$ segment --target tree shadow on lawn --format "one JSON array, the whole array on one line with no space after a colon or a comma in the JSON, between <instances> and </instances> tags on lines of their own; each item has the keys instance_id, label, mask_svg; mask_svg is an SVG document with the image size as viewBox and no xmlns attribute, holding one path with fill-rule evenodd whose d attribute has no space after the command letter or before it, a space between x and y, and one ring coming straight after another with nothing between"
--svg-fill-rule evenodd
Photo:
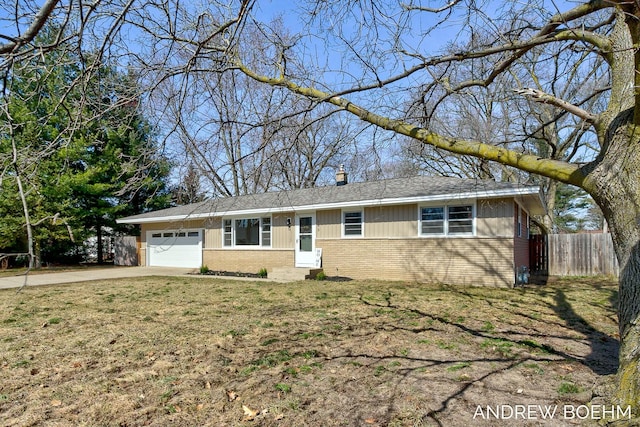
<instances>
[{"instance_id":1,"label":"tree shadow on lawn","mask_svg":"<svg viewBox=\"0 0 640 427\"><path fill-rule=\"evenodd\" d=\"M458 389L441 399L439 407L424 414L422 421L429 420L439 426L445 425L440 419L452 402L464 397L465 393L475 385L480 384L494 375L507 372L526 362L539 362L562 361L578 363L586 367L598 376L605 376L617 373L619 341L591 326L588 321L577 313L562 290L556 288L553 303L545 303L564 323L554 321L556 327L569 328L586 338L568 338L577 341L588 341L591 351L584 357L576 356L560 349L558 345L540 344L530 337L551 338L565 340L569 337L560 334L556 336L542 333L524 333L510 330L499 333L485 331L480 328L469 327L460 321L455 321L445 317L429 313L419 309L397 305L391 302L393 294L389 293L384 297L385 303L373 303L360 296L360 301L365 305L392 310L402 311L450 326L466 334L485 340L504 340L527 350L533 354L540 353L547 355L540 358L529 356L523 359L510 357L491 359L476 357L469 358L468 363L477 362L502 363L502 365L473 379L462 383ZM417 333L431 330L431 328L410 328L394 325L393 329ZM412 359L416 361L430 362L432 366L458 363L461 361L432 361L424 359ZM451 288L453 292L465 293L464 289ZM540 321L533 313L529 319ZM530 317L525 313L517 313L521 316ZM350 355L350 357L363 357L363 355ZM615 302L615 294L610 301ZM392 401L388 408L393 406Z\"/></svg>"},{"instance_id":2,"label":"tree shadow on lawn","mask_svg":"<svg viewBox=\"0 0 640 427\"><path fill-rule=\"evenodd\" d=\"M610 375L616 373L619 362L619 350L620 344L618 340L612 338L591 326L584 318L577 313L567 299L565 292L557 288L554 298L555 305L550 306L558 316L566 322L567 327L587 336L591 347L591 353L587 355L582 363L598 375Z\"/></svg>"},{"instance_id":3,"label":"tree shadow on lawn","mask_svg":"<svg viewBox=\"0 0 640 427\"><path fill-rule=\"evenodd\" d=\"M353 362L364 359L372 361L371 365L387 361L393 363L399 359L419 364L413 367L401 369L394 374L401 374L393 381L394 389L385 405L377 405L386 408L386 413L381 418L385 420L383 426L398 415L396 410L398 401L402 401L406 386L406 379L413 373L425 368L451 368L460 363L469 363L506 364L497 369L488 372L474 379L461 382L457 390L444 398L440 403L439 407L428 411L422 415L420 421L430 420L439 426L452 425L461 425L458 423L450 424L451 420L441 421L441 414L446 411L451 403L460 398L469 390L498 373L507 372L522 364L522 360L511 360L500 357L491 358L487 357L475 357L462 360L452 360L454 361L416 357L392 355L388 356L376 356L366 353L357 353L350 352L342 355L330 357L326 357L326 360L336 360L351 359ZM354 418L359 420L365 424L376 424L366 421L368 413L354 414ZM528 358L529 361L547 361L547 359ZM474 413L467 411L466 416L471 417ZM436 393L438 392L434 389L429 392ZM421 422L414 425L423 425Z\"/></svg>"},{"instance_id":4,"label":"tree shadow on lawn","mask_svg":"<svg viewBox=\"0 0 640 427\"><path fill-rule=\"evenodd\" d=\"M566 359L578 362L589 368L597 375L612 375L618 371L620 341L594 328L585 318L578 314L568 299L564 290L555 288L552 303L541 300L537 302L552 310L561 322L552 322L548 320L545 322L563 328L568 328L584 336L591 349L591 353L583 358L574 356L549 345L541 345L541 349ZM539 317L535 307L530 307L527 312L518 312L517 315L532 321L539 321ZM455 327L477 336L485 337L488 335L481 331L477 331L462 324L452 323ZM529 337L552 338L566 338L542 333L535 333L530 331L523 335ZM608 299L612 308L617 306L618 291L613 291ZM518 344L535 347L529 339L511 340ZM465 294L465 289L448 286L449 291ZM503 331L510 336L517 336L522 334L515 331ZM608 317L613 323L617 323L614 310L612 309L612 317ZM522 291L534 290L538 291L542 289L536 285ZM422 314L440 321L447 320L432 315ZM484 299L486 303L492 305L491 301ZM596 288L600 287L595 284L588 284ZM473 298L473 294L468 297Z\"/></svg>"}]
</instances>

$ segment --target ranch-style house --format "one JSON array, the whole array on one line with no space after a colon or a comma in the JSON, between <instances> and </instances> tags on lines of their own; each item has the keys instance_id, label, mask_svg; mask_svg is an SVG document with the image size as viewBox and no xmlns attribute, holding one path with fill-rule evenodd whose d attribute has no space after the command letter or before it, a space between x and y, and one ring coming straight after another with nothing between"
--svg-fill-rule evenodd
<instances>
[{"instance_id":1,"label":"ranch-style house","mask_svg":"<svg viewBox=\"0 0 640 427\"><path fill-rule=\"evenodd\" d=\"M140 265L199 268L204 265L213 270L255 273L264 268L271 274L283 268L321 268L326 275L365 279L403 280L496 286L512 286L517 279L518 270L529 265L529 229L531 216L545 214L539 187L506 182L423 176L347 184L346 173L341 169L336 175L338 185L214 199L119 219L119 223L141 225Z\"/></svg>"}]
</instances>

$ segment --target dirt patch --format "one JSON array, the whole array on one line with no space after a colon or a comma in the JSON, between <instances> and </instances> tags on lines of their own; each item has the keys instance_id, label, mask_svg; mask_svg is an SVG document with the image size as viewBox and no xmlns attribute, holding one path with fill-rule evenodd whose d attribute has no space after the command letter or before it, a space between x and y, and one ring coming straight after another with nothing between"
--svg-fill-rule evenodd
<instances>
[{"instance_id":1,"label":"dirt patch","mask_svg":"<svg viewBox=\"0 0 640 427\"><path fill-rule=\"evenodd\" d=\"M231 278L238 277L246 278L265 279L268 277L266 276L255 273L238 272L232 271L210 270L206 270L206 272L193 273L193 274L209 276L219 276ZM309 280L327 281L340 282L350 281L354 280L348 277L340 276L324 276L323 279L311 279Z\"/></svg>"},{"instance_id":2,"label":"dirt patch","mask_svg":"<svg viewBox=\"0 0 640 427\"><path fill-rule=\"evenodd\" d=\"M266 278L266 276L261 276L256 273L236 272L232 271L212 270L207 270L206 272L196 273L201 275L220 276L228 277L232 278L232 277L255 278L257 279L262 278Z\"/></svg>"},{"instance_id":3,"label":"dirt patch","mask_svg":"<svg viewBox=\"0 0 640 427\"><path fill-rule=\"evenodd\" d=\"M618 345L615 310L617 287L604 278L589 282L562 281L543 287L505 289L371 282L301 282L297 283L247 282L189 277L126 279L111 282L30 288L18 295L12 290L0 291L0 409L4 426L68 425L173 426L348 426L589 425L585 420L567 418L562 410L597 401L610 406L607 396L594 396L593 389L616 370ZM525 418L515 415L520 408L529 409ZM553 418L543 412L557 408Z\"/></svg>"}]
</instances>

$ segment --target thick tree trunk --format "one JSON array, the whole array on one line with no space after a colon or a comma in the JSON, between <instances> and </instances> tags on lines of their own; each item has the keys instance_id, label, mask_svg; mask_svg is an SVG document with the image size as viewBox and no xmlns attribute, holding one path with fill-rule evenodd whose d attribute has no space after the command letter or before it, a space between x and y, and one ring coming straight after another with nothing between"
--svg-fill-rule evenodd
<instances>
[{"instance_id":1,"label":"thick tree trunk","mask_svg":"<svg viewBox=\"0 0 640 427\"><path fill-rule=\"evenodd\" d=\"M617 403L624 406L630 405L633 409L634 416L640 418L640 324L639 320L640 308L640 241L638 237L640 226L638 222L638 204L635 203L636 211L631 214L635 217L632 222L630 215L627 221L620 223L621 217L626 215L614 215L619 218L613 220L614 224L611 228L621 268L619 283L619 320L620 342L617 398Z\"/></svg>"},{"instance_id":2,"label":"thick tree trunk","mask_svg":"<svg viewBox=\"0 0 640 427\"><path fill-rule=\"evenodd\" d=\"M620 291L619 295L620 307L620 336L621 340L620 355L620 362L618 374L618 387L617 398L620 405L630 405L633 409L633 414L640 419L640 327L638 316L640 305L640 288L639 284L640 272L640 247L637 243L624 254L625 258L620 277Z\"/></svg>"},{"instance_id":3,"label":"thick tree trunk","mask_svg":"<svg viewBox=\"0 0 640 427\"><path fill-rule=\"evenodd\" d=\"M640 133L633 124L633 110L628 110L618 115L613 122L606 137L607 145L603 155L594 164L594 168L589 172L586 187L601 208L609 225L621 270L619 281L619 300L620 362L618 376L617 404L632 407L633 415L640 418L640 222Z\"/></svg>"},{"instance_id":4,"label":"thick tree trunk","mask_svg":"<svg viewBox=\"0 0 640 427\"><path fill-rule=\"evenodd\" d=\"M632 3L626 3L616 10L618 20L610 37L612 44L609 58L611 69L612 86L607 110L601 114L596 127L601 148L600 157L586 169L587 177L582 185L594 198L602 210L611 232L620 267L618 308L620 343L618 385L614 403L626 407L630 405L634 418L628 425L638 425L640 417L640 222L640 76L637 72L640 68L640 53L636 47L640 41L640 27L637 19L638 7Z\"/></svg>"}]
</instances>

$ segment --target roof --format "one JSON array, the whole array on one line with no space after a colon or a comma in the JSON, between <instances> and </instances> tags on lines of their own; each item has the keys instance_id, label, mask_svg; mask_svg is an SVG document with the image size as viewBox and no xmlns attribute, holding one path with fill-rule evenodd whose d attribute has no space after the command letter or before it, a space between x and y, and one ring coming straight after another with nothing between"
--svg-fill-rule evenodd
<instances>
[{"instance_id":1,"label":"roof","mask_svg":"<svg viewBox=\"0 0 640 427\"><path fill-rule=\"evenodd\" d=\"M483 198L516 197L534 215L545 212L538 186L525 186L516 183L442 177L418 176L411 178L401 178L359 183L352 183L342 186L330 186L211 199L203 202L165 209L119 219L118 223L138 224L236 215L266 214L279 212L304 211L362 206L374 206L441 201L450 201Z\"/></svg>"}]
</instances>

